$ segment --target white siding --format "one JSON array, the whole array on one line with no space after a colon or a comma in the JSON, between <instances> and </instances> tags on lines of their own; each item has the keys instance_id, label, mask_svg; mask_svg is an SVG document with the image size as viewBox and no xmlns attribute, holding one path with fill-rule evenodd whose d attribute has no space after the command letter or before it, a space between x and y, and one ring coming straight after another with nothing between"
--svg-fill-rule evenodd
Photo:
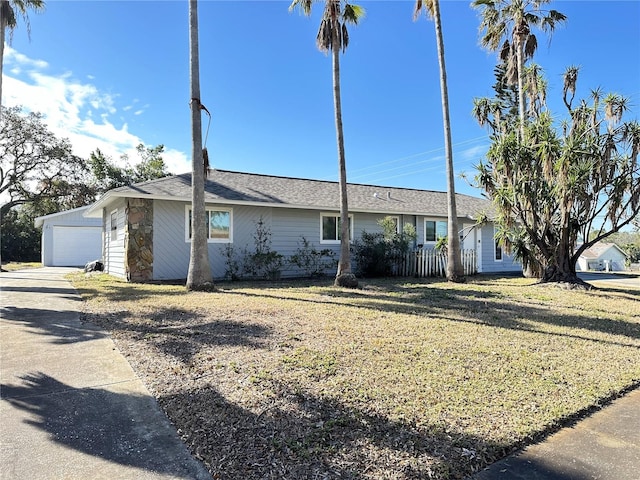
<instances>
[{"instance_id":1,"label":"white siding","mask_svg":"<svg viewBox=\"0 0 640 480\"><path fill-rule=\"evenodd\" d=\"M119 199L103 211L104 226L103 235L104 248L103 246L105 272L120 278L125 278L124 257L125 225L126 203L126 199ZM117 231L115 240L111 240L111 213L117 209Z\"/></svg>"},{"instance_id":2,"label":"white siding","mask_svg":"<svg viewBox=\"0 0 640 480\"><path fill-rule=\"evenodd\" d=\"M183 279L187 277L190 254L190 244L185 241L185 208L186 202L165 201L155 200L153 206L154 210L153 239L153 280Z\"/></svg>"},{"instance_id":3,"label":"white siding","mask_svg":"<svg viewBox=\"0 0 640 480\"><path fill-rule=\"evenodd\" d=\"M519 263L514 261L512 256L507 255L503 248L502 261L496 261L495 256L494 223L490 223L481 227L479 234L480 244L479 259L479 263L482 273L490 273L509 272L522 271L522 267Z\"/></svg>"}]
</instances>

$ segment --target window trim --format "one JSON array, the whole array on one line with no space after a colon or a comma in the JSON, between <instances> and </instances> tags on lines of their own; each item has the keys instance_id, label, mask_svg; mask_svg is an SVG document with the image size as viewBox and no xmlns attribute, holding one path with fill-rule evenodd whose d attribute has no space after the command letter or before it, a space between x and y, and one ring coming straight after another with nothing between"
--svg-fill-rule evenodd
<instances>
[{"instance_id":1,"label":"window trim","mask_svg":"<svg viewBox=\"0 0 640 480\"><path fill-rule=\"evenodd\" d=\"M110 211L110 216L109 225L110 231L109 242L116 242L118 239L118 209L117 209ZM115 224L114 221L114 214L115 216Z\"/></svg>"},{"instance_id":2,"label":"window trim","mask_svg":"<svg viewBox=\"0 0 640 480\"><path fill-rule=\"evenodd\" d=\"M340 213L328 212L320 212L320 244L335 245L339 245L342 241L338 239L334 240L325 240L323 233L323 218L328 217L339 219L341 215ZM353 242L354 238L354 219L353 214L349 214L348 218L349 218L350 227L349 232L349 243ZM336 228L336 236L338 235L338 231ZM337 226L337 219L336 224Z\"/></svg>"},{"instance_id":3,"label":"window trim","mask_svg":"<svg viewBox=\"0 0 640 480\"><path fill-rule=\"evenodd\" d=\"M207 217L207 225L209 225L210 219L209 212L225 212L229 213L229 238L211 238L207 235L207 243L218 243L220 244L233 243L233 207L220 207L206 206L205 209ZM184 222L185 230L185 243L191 243L190 230L190 220L191 204L187 204L185 207L185 218Z\"/></svg>"},{"instance_id":4,"label":"window trim","mask_svg":"<svg viewBox=\"0 0 640 480\"><path fill-rule=\"evenodd\" d=\"M435 245L439 238L437 235L438 228L438 223L444 223L448 232L448 227L447 220L438 219L434 218L424 218L423 223L423 238L425 244L431 244ZM434 222L434 228L435 240L427 240L426 223L428 222Z\"/></svg>"}]
</instances>

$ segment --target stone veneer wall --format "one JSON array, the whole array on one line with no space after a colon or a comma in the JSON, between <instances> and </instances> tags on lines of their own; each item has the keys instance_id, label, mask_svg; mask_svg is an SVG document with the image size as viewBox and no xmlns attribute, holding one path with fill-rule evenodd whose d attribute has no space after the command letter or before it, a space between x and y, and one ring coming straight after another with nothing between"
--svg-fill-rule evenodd
<instances>
[{"instance_id":1,"label":"stone veneer wall","mask_svg":"<svg viewBox=\"0 0 640 480\"><path fill-rule=\"evenodd\" d=\"M125 268L127 281L142 282L151 281L153 278L153 200L134 198L129 198L126 212L125 233Z\"/></svg>"}]
</instances>

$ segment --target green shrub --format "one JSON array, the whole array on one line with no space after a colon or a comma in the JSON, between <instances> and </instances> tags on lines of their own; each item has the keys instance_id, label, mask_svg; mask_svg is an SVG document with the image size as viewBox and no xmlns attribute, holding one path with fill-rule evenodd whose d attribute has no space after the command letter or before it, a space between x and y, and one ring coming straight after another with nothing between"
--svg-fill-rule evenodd
<instances>
[{"instance_id":1,"label":"green shrub","mask_svg":"<svg viewBox=\"0 0 640 480\"><path fill-rule=\"evenodd\" d=\"M284 256L275 251L271 250L271 231L266 225L261 215L255 224L256 230L253 236L254 240L254 252L245 252L243 269L246 274L254 277L266 279L279 279L282 268L285 264L285 260Z\"/></svg>"},{"instance_id":2,"label":"green shrub","mask_svg":"<svg viewBox=\"0 0 640 480\"><path fill-rule=\"evenodd\" d=\"M297 267L303 271L307 277L323 277L328 269L335 269L337 266L336 253L330 249L317 250L303 235L298 243L298 248L294 254L289 259L290 264Z\"/></svg>"},{"instance_id":3,"label":"green shrub","mask_svg":"<svg viewBox=\"0 0 640 480\"><path fill-rule=\"evenodd\" d=\"M380 277L393 275L395 267L401 264L416 238L415 226L406 223L401 233L397 233L396 220L392 217L386 217L377 222L383 232L371 233L363 231L360 239L352 244L356 275L363 277Z\"/></svg>"}]
</instances>

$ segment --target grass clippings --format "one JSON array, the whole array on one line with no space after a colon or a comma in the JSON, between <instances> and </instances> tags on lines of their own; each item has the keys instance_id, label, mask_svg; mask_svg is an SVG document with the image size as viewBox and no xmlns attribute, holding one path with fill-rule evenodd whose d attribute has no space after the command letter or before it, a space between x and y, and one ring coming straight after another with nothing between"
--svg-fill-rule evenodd
<instances>
[{"instance_id":1,"label":"grass clippings","mask_svg":"<svg viewBox=\"0 0 640 480\"><path fill-rule=\"evenodd\" d=\"M85 301L85 319L105 328L161 405L194 455L205 463L215 479L247 479L354 478L363 479L462 479L505 455L552 432L640 383L640 289L603 289L587 292L535 286L527 279L477 276L460 285L436 280L401 279L368 281L358 290L339 289L327 282L220 283L216 292L186 292L183 286L128 284L104 275L88 277L78 273L71 278Z\"/></svg>"}]
</instances>

